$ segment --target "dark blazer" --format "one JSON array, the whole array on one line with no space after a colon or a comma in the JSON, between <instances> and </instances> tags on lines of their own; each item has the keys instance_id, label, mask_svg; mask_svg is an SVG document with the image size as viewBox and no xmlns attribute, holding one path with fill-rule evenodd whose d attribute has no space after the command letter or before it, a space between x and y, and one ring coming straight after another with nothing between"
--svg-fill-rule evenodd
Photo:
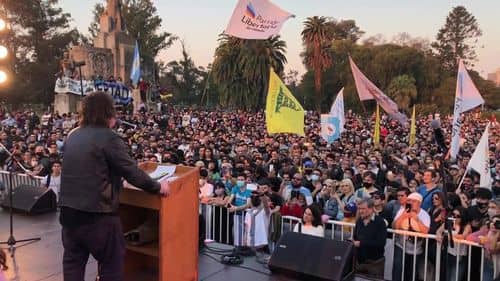
<instances>
[{"instance_id":1,"label":"dark blazer","mask_svg":"<svg viewBox=\"0 0 500 281\"><path fill-rule=\"evenodd\" d=\"M159 193L161 185L152 179L144 172L138 168L136 162L128 155L128 147L120 137L109 128L93 127L80 127L73 130L69 135L65 143L61 180L60 207L68 207L81 211L93 213L112 213L117 211L119 204L119 193L122 186L122 178L126 179L129 183L151 193Z\"/></svg>"}]
</instances>

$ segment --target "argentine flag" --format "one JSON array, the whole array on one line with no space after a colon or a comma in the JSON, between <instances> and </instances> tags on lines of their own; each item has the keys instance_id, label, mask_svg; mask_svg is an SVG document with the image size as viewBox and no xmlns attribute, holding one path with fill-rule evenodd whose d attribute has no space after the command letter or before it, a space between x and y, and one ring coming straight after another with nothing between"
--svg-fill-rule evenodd
<instances>
[{"instance_id":1,"label":"argentine flag","mask_svg":"<svg viewBox=\"0 0 500 281\"><path fill-rule=\"evenodd\" d=\"M322 114L321 117L321 135L324 140L329 144L330 144L340 137L341 130L340 127L340 121L338 117L332 115L326 114Z\"/></svg>"},{"instance_id":2,"label":"argentine flag","mask_svg":"<svg viewBox=\"0 0 500 281\"><path fill-rule=\"evenodd\" d=\"M136 43L134 53L133 63L131 71L130 78L132 81L133 85L137 85L138 82L141 75L140 66L140 59L138 43L136 40Z\"/></svg>"}]
</instances>

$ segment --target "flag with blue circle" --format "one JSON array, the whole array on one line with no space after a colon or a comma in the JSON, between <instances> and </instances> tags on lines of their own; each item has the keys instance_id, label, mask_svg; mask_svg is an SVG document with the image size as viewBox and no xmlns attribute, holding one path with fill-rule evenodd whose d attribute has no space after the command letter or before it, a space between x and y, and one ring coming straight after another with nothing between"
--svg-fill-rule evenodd
<instances>
[{"instance_id":1,"label":"flag with blue circle","mask_svg":"<svg viewBox=\"0 0 500 281\"><path fill-rule=\"evenodd\" d=\"M133 63L131 71L130 78L132 81L133 85L137 85L138 82L141 75L140 64L140 59L138 42L136 40L136 43L134 53Z\"/></svg>"},{"instance_id":2,"label":"flag with blue circle","mask_svg":"<svg viewBox=\"0 0 500 281\"><path fill-rule=\"evenodd\" d=\"M338 117L328 114L322 114L321 117L321 134L322 138L326 140L329 144L331 143L340 137L341 130L340 127L340 121Z\"/></svg>"}]
</instances>

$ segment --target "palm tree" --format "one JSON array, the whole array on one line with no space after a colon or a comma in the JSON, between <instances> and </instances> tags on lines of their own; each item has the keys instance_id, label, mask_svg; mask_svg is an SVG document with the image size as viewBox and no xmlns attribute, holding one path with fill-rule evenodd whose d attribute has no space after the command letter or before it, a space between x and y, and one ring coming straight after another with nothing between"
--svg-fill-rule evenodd
<instances>
[{"instance_id":1,"label":"palm tree","mask_svg":"<svg viewBox=\"0 0 500 281\"><path fill-rule=\"evenodd\" d=\"M239 56L239 62L243 77L253 84L255 88L258 92L257 107L262 108L265 104L265 97L267 93L267 88L268 84L270 67L272 67L277 74L282 74L284 70L284 65L287 61L285 54L286 52L286 44L278 35L265 40L245 40L242 50Z\"/></svg>"},{"instance_id":2,"label":"palm tree","mask_svg":"<svg viewBox=\"0 0 500 281\"><path fill-rule=\"evenodd\" d=\"M416 81L412 76L406 75L399 75L401 76L394 77L391 81L388 87L387 92L389 97L393 98L402 110L409 112L410 105L416 100L417 96L417 89L415 85Z\"/></svg>"},{"instance_id":3,"label":"palm tree","mask_svg":"<svg viewBox=\"0 0 500 281\"><path fill-rule=\"evenodd\" d=\"M315 17L308 17L304 23L304 28L301 33L303 44L305 47L305 52L301 54L303 55L305 66L314 71L314 84L316 96L316 110L321 113L322 94L321 90L322 72L329 68L332 64L332 57L329 50L333 39L332 25L332 21L325 17L313 16Z\"/></svg>"},{"instance_id":4,"label":"palm tree","mask_svg":"<svg viewBox=\"0 0 500 281\"><path fill-rule=\"evenodd\" d=\"M219 39L219 45L216 50L212 73L214 80L218 85L221 90L220 103L225 106L233 106L249 108L263 108L266 93L270 67L273 67L278 74L283 72L286 61L285 52L286 44L278 35L267 40L246 40L233 37L226 35L221 35Z\"/></svg>"}]
</instances>

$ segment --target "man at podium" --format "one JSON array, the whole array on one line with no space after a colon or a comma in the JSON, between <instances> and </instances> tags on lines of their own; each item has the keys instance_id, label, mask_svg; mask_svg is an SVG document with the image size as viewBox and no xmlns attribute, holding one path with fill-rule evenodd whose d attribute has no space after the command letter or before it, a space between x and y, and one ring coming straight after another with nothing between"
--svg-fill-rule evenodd
<instances>
[{"instance_id":1,"label":"man at podium","mask_svg":"<svg viewBox=\"0 0 500 281\"><path fill-rule=\"evenodd\" d=\"M62 226L62 240L64 248L63 263L64 281L84 281L85 268L90 254L98 261L98 276L100 281L118 281L123 280L123 265L125 249L125 244L120 219L117 215L119 203L119 194L122 187L122 177L131 184L148 192L156 194L168 195L169 189L167 180L159 184L137 166L134 160L128 155L128 148L119 135L114 133L111 129L116 124L114 103L110 95L103 92L94 92L84 98L82 108L82 116L79 127L70 132L64 148L64 161L62 169L60 203L60 222Z\"/></svg>"}]
</instances>

